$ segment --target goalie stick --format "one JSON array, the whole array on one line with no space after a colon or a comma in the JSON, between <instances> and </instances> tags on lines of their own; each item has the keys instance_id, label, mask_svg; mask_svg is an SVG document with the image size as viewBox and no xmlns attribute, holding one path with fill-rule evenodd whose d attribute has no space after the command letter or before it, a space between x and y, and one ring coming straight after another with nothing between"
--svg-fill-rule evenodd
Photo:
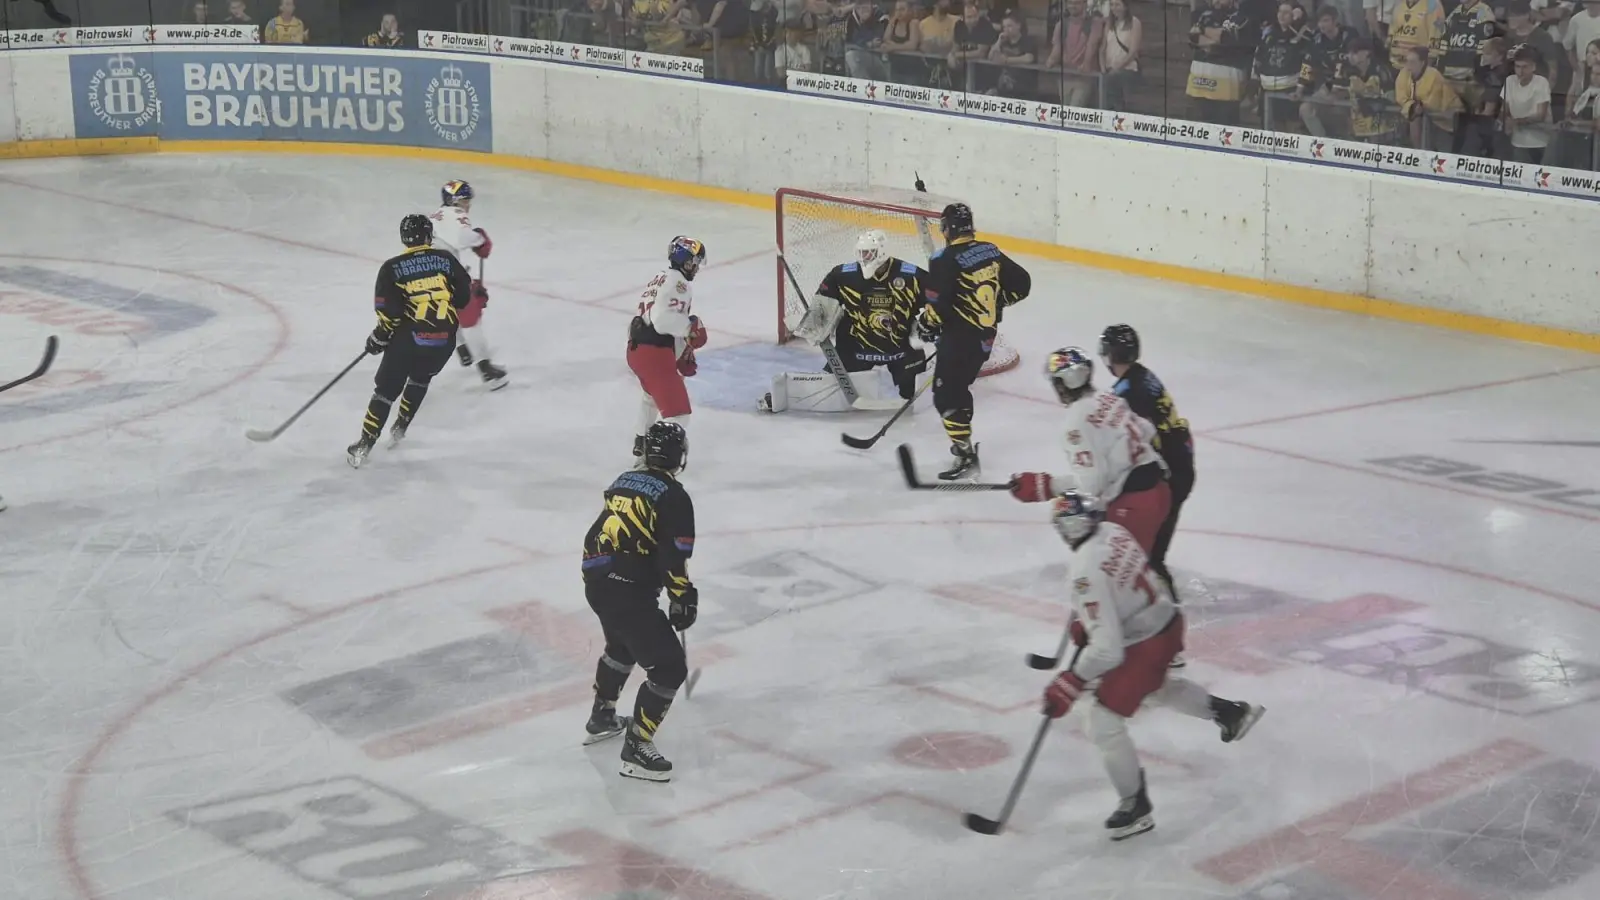
<instances>
[{"instance_id":1,"label":"goalie stick","mask_svg":"<svg viewBox=\"0 0 1600 900\"><path fill-rule=\"evenodd\" d=\"M853 408L860 410L883 410L892 409L899 404L861 398L849 374L845 368L830 337L817 344L824 354L827 371L833 376L846 399ZM810 306L805 299L805 293L780 248L777 253L780 263L803 308L809 310Z\"/></svg>"},{"instance_id":2,"label":"goalie stick","mask_svg":"<svg viewBox=\"0 0 1600 900\"><path fill-rule=\"evenodd\" d=\"M933 382L934 378L931 374L918 389L911 398L905 401L880 429L868 438L860 438L845 434L841 434L841 439L843 443L855 449L862 450L870 449L881 439L898 419L908 411ZM937 354L937 350L926 358L925 364L932 361Z\"/></svg>"},{"instance_id":3,"label":"goalie stick","mask_svg":"<svg viewBox=\"0 0 1600 900\"><path fill-rule=\"evenodd\" d=\"M964 814L964 824L969 830L986 835L997 835L1003 830L1013 811L1028 778L1046 733L1054 720L1046 715L1041 715L1041 721L1030 748L1014 781L998 817L991 819L972 813ZM1073 655L1073 664L1077 660L1081 647Z\"/></svg>"},{"instance_id":4,"label":"goalie stick","mask_svg":"<svg viewBox=\"0 0 1600 900\"><path fill-rule=\"evenodd\" d=\"M251 429L246 431L246 437L253 442L271 442L281 435L368 355L363 349L363 353L352 361L309 400L284 422L276 428L271 430Z\"/></svg>"},{"instance_id":5,"label":"goalie stick","mask_svg":"<svg viewBox=\"0 0 1600 900\"><path fill-rule=\"evenodd\" d=\"M1010 490L1012 486L1008 483L943 481L930 483L921 480L916 470L912 449L908 444L901 444L897 449L901 469L908 488L914 490L957 492L992 491Z\"/></svg>"},{"instance_id":6,"label":"goalie stick","mask_svg":"<svg viewBox=\"0 0 1600 900\"><path fill-rule=\"evenodd\" d=\"M55 359L60 342L56 336L52 335L47 338L44 354L38 366L28 375L0 386L0 393L30 382L47 374Z\"/></svg>"}]
</instances>

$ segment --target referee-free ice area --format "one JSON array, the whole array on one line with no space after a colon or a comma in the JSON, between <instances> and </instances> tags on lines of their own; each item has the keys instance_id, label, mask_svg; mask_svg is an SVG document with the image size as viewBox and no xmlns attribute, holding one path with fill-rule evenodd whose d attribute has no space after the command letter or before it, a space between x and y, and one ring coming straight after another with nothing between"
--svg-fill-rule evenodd
<instances>
[{"instance_id":1,"label":"referee-free ice area","mask_svg":"<svg viewBox=\"0 0 1600 900\"><path fill-rule=\"evenodd\" d=\"M1100 826L1117 801L1074 715L1052 729L1007 833L987 838L962 829L963 810L995 816L1033 731L1046 674L1026 668L1024 654L1052 650L1062 627L1065 550L1039 509L998 494L913 494L902 487L891 448L909 441L929 473L946 458L937 415L920 408L872 452L848 451L838 434L872 432L879 415L764 417L753 409L771 371L818 365L805 351L776 346L770 213L501 170L334 156L155 156L0 164L0 382L30 370L50 333L63 339L54 371L0 404L0 752L0 895L31 900L427 900L926 898L1361 900L1589 900L1600 893L1600 595L1592 578L1600 534L1600 358L1142 280L1026 258L1036 289L1005 321L1022 367L978 383L976 427L988 476L1062 467L1057 407L1038 365L1059 344L1092 345L1105 324L1131 322L1197 435L1199 478L1172 552L1190 619L1190 678L1270 710L1243 744L1221 745L1214 727L1159 709L1135 718L1158 829L1113 846ZM579 587L579 546L607 483L629 464L636 389L621 356L634 298L680 232L705 241L710 262L694 285L712 343L700 354L687 484L697 505L701 621L687 636L699 686L671 710L658 743L678 768L666 787L619 778L616 742L579 746L600 639ZM405 445L351 471L342 450L357 435L375 363L367 360L274 444L247 443L246 428L275 426L363 349L377 264L397 251L401 215L430 210L450 177L478 188L473 216L495 239L486 327L513 386L493 395L454 362L437 380Z\"/></svg>"}]
</instances>

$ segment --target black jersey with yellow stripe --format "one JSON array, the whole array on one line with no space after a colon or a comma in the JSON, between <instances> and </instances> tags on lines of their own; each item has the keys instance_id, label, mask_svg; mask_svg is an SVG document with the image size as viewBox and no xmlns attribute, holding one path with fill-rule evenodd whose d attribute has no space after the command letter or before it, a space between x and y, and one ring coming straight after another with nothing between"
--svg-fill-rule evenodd
<instances>
[{"instance_id":1,"label":"black jersey with yellow stripe","mask_svg":"<svg viewBox=\"0 0 1600 900\"><path fill-rule=\"evenodd\" d=\"M1134 413L1152 423L1157 431L1155 447L1173 472L1193 471L1193 442L1188 421L1179 414L1173 399L1161 380L1143 364L1133 363L1113 387L1113 391L1125 400Z\"/></svg>"},{"instance_id":2,"label":"black jersey with yellow stripe","mask_svg":"<svg viewBox=\"0 0 1600 900\"><path fill-rule=\"evenodd\" d=\"M944 334L975 333L982 339L992 339L1006 307L1026 298L1031 290L1031 275L993 244L970 237L959 237L934 255L930 262L926 297Z\"/></svg>"},{"instance_id":3,"label":"black jersey with yellow stripe","mask_svg":"<svg viewBox=\"0 0 1600 900\"><path fill-rule=\"evenodd\" d=\"M691 586L686 565L693 552L695 536L693 504L686 490L671 474L653 469L626 472L616 478L604 494L605 506L585 536L581 571L586 581L600 579L636 585L654 597L663 586L675 597Z\"/></svg>"},{"instance_id":4,"label":"black jersey with yellow stripe","mask_svg":"<svg viewBox=\"0 0 1600 900\"><path fill-rule=\"evenodd\" d=\"M432 346L453 345L457 322L457 311L469 304L471 291L471 275L453 254L425 245L413 248L384 262L376 278L374 303L379 330L392 338L397 333L408 332L416 344Z\"/></svg>"},{"instance_id":5,"label":"black jersey with yellow stripe","mask_svg":"<svg viewBox=\"0 0 1600 900\"><path fill-rule=\"evenodd\" d=\"M880 278L863 272L858 262L845 263L832 269L819 285L817 293L838 300L843 311L840 325L862 348L887 355L902 351L907 347L915 318L926 303L925 292L928 273L913 263L890 258Z\"/></svg>"}]
</instances>

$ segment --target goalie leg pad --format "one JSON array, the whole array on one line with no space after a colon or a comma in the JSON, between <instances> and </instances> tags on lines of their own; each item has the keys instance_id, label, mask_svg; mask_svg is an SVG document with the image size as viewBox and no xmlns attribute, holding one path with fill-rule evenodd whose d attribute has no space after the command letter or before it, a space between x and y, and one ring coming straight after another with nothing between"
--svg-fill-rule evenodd
<instances>
[{"instance_id":1,"label":"goalie leg pad","mask_svg":"<svg viewBox=\"0 0 1600 900\"><path fill-rule=\"evenodd\" d=\"M771 392L773 413L789 410L811 412L846 412L854 408L839 387L838 379L829 372L815 373L783 373L773 377ZM876 371L847 373L860 397L867 401L891 399L883 387L881 378Z\"/></svg>"}]
</instances>

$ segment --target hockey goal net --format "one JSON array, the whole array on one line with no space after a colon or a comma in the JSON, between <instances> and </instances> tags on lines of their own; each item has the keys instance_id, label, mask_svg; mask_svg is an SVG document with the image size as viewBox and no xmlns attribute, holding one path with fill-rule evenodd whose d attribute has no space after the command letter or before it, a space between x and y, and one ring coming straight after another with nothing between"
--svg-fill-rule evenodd
<instances>
[{"instance_id":1,"label":"hockey goal net","mask_svg":"<svg viewBox=\"0 0 1600 900\"><path fill-rule=\"evenodd\" d=\"M810 295L834 266L856 260L856 240L862 232L876 227L887 235L890 255L928 268L929 257L945 244L938 226L941 211L955 199L917 191L878 187L809 190L782 188L775 195L777 244L782 257L777 263L777 327L779 344L792 340L788 324L800 321ZM998 334L992 352L979 375L991 375L1014 368L1020 360L1017 351ZM806 296L797 295L783 268L782 259L786 259Z\"/></svg>"}]
</instances>

